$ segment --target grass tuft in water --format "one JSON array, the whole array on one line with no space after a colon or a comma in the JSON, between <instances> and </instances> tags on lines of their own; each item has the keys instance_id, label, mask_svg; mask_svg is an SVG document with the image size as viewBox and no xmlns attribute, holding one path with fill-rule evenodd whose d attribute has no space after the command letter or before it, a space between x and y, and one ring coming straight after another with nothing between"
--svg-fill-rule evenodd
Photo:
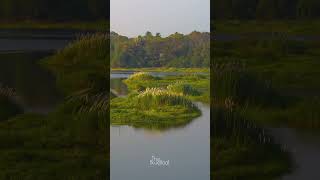
<instances>
[{"instance_id":1,"label":"grass tuft in water","mask_svg":"<svg viewBox=\"0 0 320 180\"><path fill-rule=\"evenodd\" d=\"M156 88L147 88L146 90L142 92L136 97L137 99L137 106L142 108L143 109L159 108L161 106L166 106L164 105L173 106L180 105L189 108L195 108L194 104L191 101L184 97L183 93L178 93L170 91L166 89Z\"/></svg>"}]
</instances>

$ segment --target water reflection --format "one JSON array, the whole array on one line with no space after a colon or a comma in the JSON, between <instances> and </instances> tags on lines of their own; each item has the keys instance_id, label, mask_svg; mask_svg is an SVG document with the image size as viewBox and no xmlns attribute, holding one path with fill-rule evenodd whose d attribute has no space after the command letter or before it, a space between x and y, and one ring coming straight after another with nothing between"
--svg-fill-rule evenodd
<instances>
[{"instance_id":1,"label":"water reflection","mask_svg":"<svg viewBox=\"0 0 320 180\"><path fill-rule=\"evenodd\" d=\"M15 89L17 95L14 100L21 106L22 106L25 112L48 113L58 102L60 98L60 94L57 88L54 76L47 70L40 65L39 64L39 60L49 55L49 53L2 53L0 56L0 83L4 86L9 87Z\"/></svg>"}]
</instances>

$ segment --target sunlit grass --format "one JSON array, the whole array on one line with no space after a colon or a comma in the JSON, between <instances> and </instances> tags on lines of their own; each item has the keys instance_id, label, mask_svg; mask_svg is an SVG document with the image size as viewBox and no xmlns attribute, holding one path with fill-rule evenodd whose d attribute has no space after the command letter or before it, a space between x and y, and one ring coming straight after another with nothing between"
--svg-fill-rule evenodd
<instances>
[{"instance_id":1,"label":"sunlit grass","mask_svg":"<svg viewBox=\"0 0 320 180\"><path fill-rule=\"evenodd\" d=\"M165 105L173 106L180 105L189 108L195 108L195 107L191 100L187 99L188 98L184 97L183 93L172 92L172 91L166 89L156 88L147 88L146 90L140 93L137 97L137 106L138 106L144 109L156 108Z\"/></svg>"},{"instance_id":2,"label":"sunlit grass","mask_svg":"<svg viewBox=\"0 0 320 180\"><path fill-rule=\"evenodd\" d=\"M200 92L189 84L184 83L180 81L177 82L173 84L168 85L167 88L169 91L177 93L180 93L184 95L199 96L200 94Z\"/></svg>"}]
</instances>

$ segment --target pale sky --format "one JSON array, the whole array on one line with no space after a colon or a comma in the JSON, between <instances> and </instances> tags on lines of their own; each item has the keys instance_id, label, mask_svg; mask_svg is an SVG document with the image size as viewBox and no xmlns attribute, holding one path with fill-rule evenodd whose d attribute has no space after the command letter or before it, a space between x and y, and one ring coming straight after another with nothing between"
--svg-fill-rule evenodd
<instances>
[{"instance_id":1,"label":"pale sky","mask_svg":"<svg viewBox=\"0 0 320 180\"><path fill-rule=\"evenodd\" d=\"M131 37L135 37L139 35L144 35L148 30L154 34L158 31L164 37L177 32L187 34L193 31L208 32L210 31L210 0L111 0L111 31L114 31L119 34Z\"/></svg>"}]
</instances>

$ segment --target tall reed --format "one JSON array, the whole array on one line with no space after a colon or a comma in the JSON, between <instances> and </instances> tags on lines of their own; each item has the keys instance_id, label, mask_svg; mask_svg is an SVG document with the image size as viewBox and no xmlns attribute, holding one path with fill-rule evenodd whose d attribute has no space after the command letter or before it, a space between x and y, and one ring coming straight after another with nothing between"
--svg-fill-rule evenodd
<instances>
[{"instance_id":1,"label":"tall reed","mask_svg":"<svg viewBox=\"0 0 320 180\"><path fill-rule=\"evenodd\" d=\"M189 108L194 108L195 106L192 102L185 97L182 93L178 93L159 88L147 88L146 90L142 92L136 97L137 99L137 106L143 109L160 108L161 106L165 106L167 105L171 106L180 105Z\"/></svg>"},{"instance_id":2,"label":"tall reed","mask_svg":"<svg viewBox=\"0 0 320 180\"><path fill-rule=\"evenodd\" d=\"M167 88L168 90L176 93L180 93L184 95L197 96L201 95L200 94L200 93L197 89L193 88L190 84L186 84L180 81L177 82L173 84L168 85Z\"/></svg>"}]
</instances>

